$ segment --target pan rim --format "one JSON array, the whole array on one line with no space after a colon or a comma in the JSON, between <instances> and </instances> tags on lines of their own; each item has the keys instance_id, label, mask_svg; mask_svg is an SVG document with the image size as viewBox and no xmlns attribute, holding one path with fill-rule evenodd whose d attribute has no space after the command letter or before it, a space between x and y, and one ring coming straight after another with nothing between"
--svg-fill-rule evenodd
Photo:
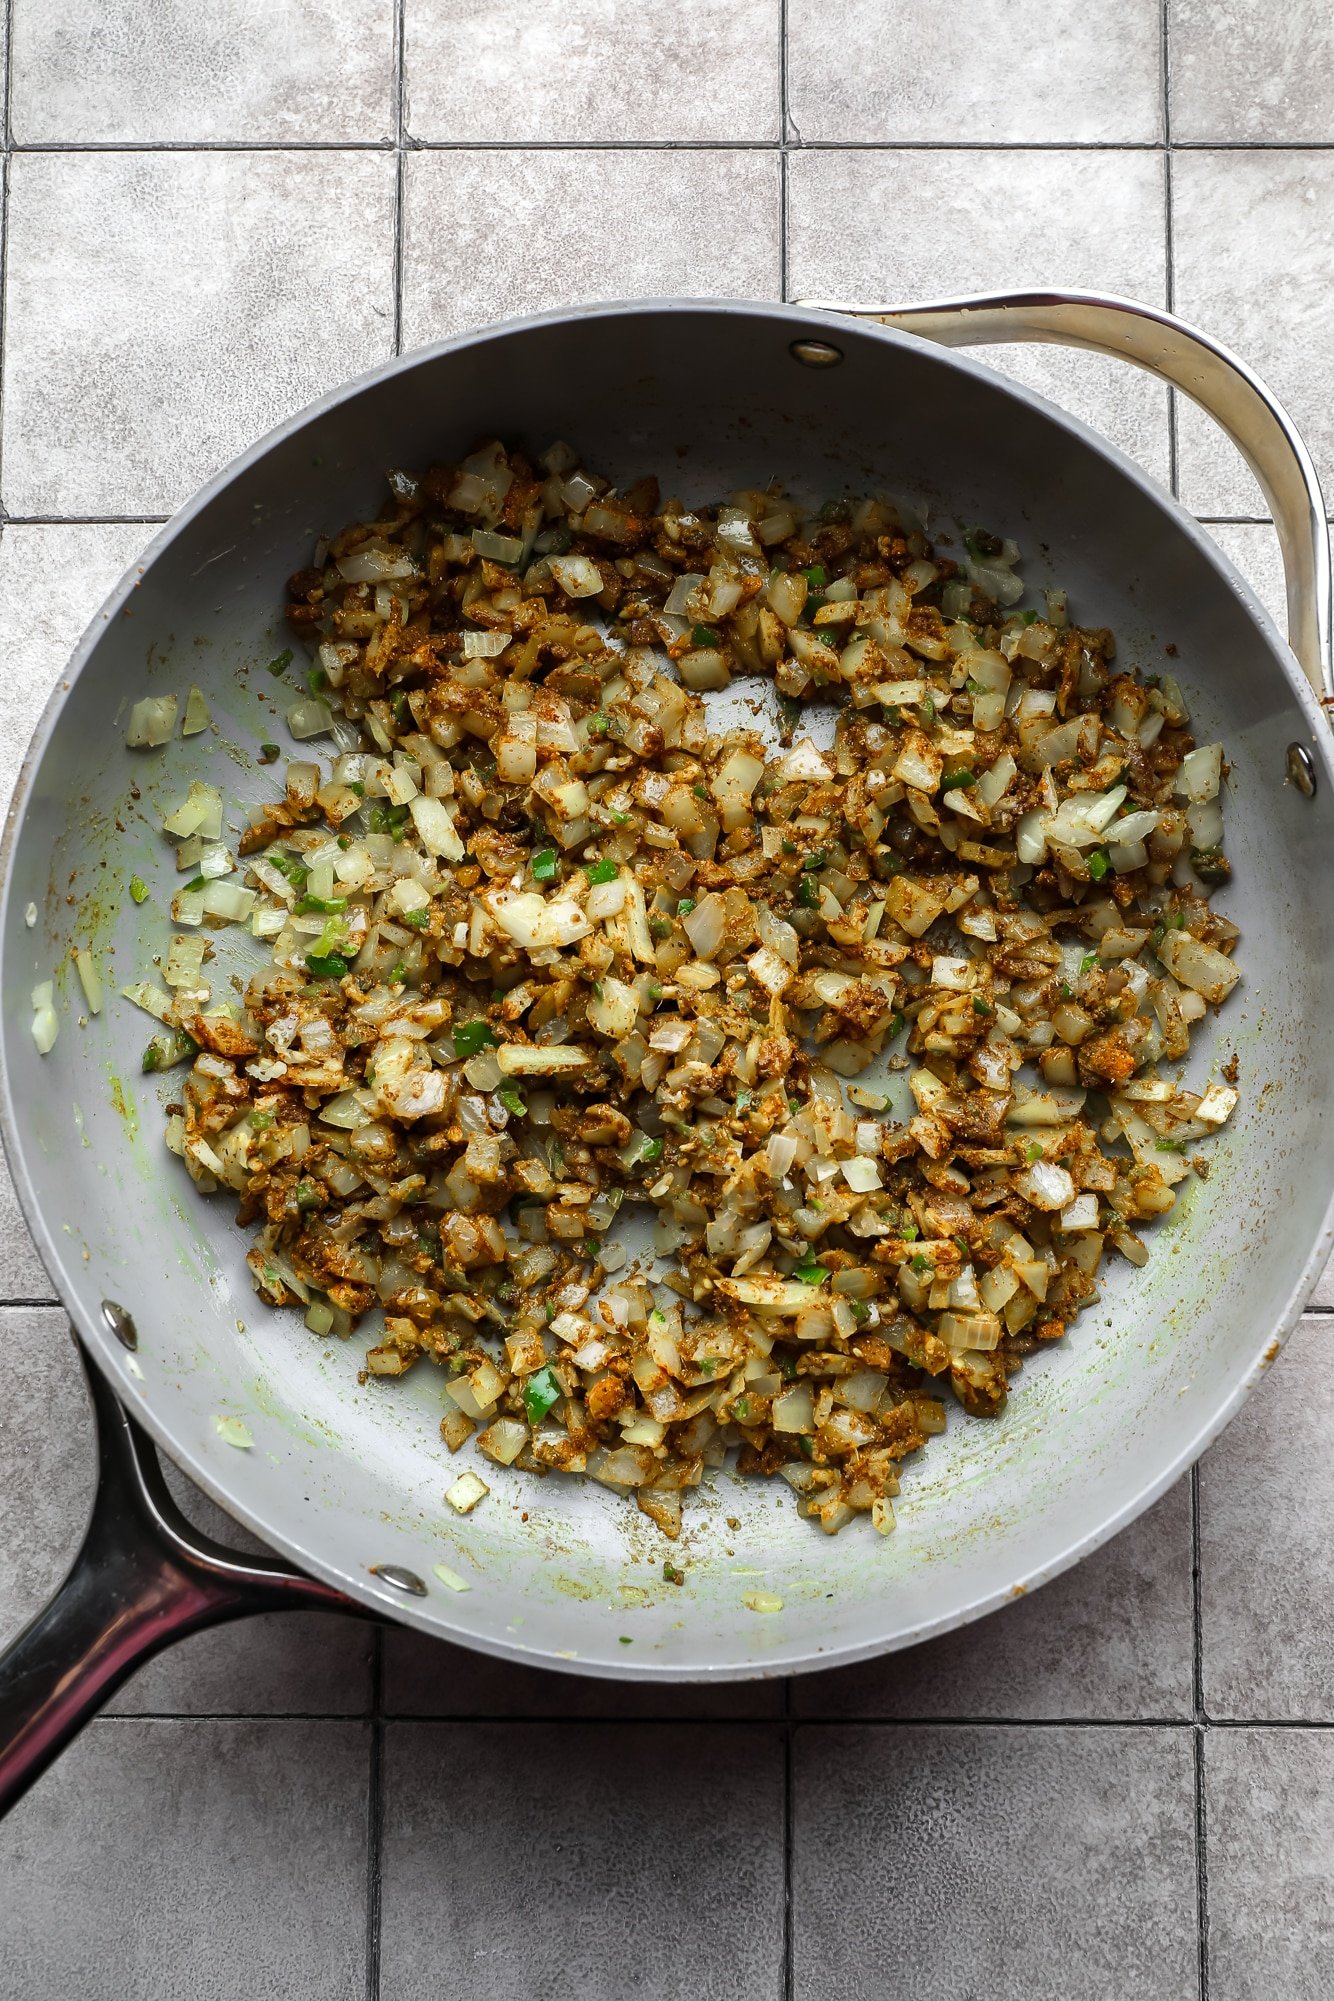
<instances>
[{"instance_id":1,"label":"pan rim","mask_svg":"<svg viewBox=\"0 0 1334 2001\"><path fill-rule=\"evenodd\" d=\"M201 1460L127 1368L125 1353L83 1296L79 1273L66 1265L58 1236L47 1225L31 1179L10 1089L10 1038L20 1030L7 1018L0 1026L0 1131L20 1207L47 1274L90 1359L153 1439L219 1507L303 1570L396 1622L477 1652L529 1666L613 1681L708 1684L818 1671L880 1657L957 1629L1050 1581L1118 1534L1174 1484L1234 1417L1292 1332L1334 1244L1334 1189L1327 1199L1321 1227L1290 1287L1278 1323L1256 1330L1255 1352L1230 1390L1155 1476L1141 1483L1114 1511L1034 1571L1000 1580L963 1603L900 1633L813 1652L809 1640L797 1640L758 1661L725 1664L559 1658L507 1634L484 1636L454 1628L448 1608L391 1598L372 1576L359 1573L264 1518L247 1500L240 1454L231 1482ZM1334 742L1305 675L1270 616L1221 549L1180 502L1091 426L972 356L888 326L821 309L771 301L669 298L600 302L516 317L475 327L390 359L327 392L276 425L216 473L157 532L93 616L44 708L21 765L0 838L0 972L10 931L11 863L26 813L31 781L106 625L179 536L230 486L306 427L390 379L478 346L548 326L689 314L747 318L779 323L790 340L812 331L921 353L1016 401L1097 453L1183 532L1247 614L1296 701L1325 782L1334 787Z\"/></svg>"}]
</instances>

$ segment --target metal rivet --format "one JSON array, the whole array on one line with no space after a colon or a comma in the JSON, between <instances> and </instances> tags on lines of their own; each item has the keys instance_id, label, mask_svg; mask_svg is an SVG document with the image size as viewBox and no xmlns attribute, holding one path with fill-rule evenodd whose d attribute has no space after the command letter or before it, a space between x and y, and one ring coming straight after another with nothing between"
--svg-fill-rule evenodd
<instances>
[{"instance_id":1,"label":"metal rivet","mask_svg":"<svg viewBox=\"0 0 1334 2001\"><path fill-rule=\"evenodd\" d=\"M371 1573L395 1588L409 1595L427 1596L427 1588L423 1580L415 1573L405 1567L393 1564L370 1565Z\"/></svg>"},{"instance_id":2,"label":"metal rivet","mask_svg":"<svg viewBox=\"0 0 1334 2001\"><path fill-rule=\"evenodd\" d=\"M124 1307L111 1300L103 1300L101 1307L102 1315L107 1326L126 1349L132 1352L137 1350L138 1342L137 1328L131 1315Z\"/></svg>"},{"instance_id":3,"label":"metal rivet","mask_svg":"<svg viewBox=\"0 0 1334 2001\"><path fill-rule=\"evenodd\" d=\"M795 359L807 366L817 368L825 368L840 364L843 358L843 351L831 343L807 339L801 339L790 343L790 351Z\"/></svg>"},{"instance_id":4,"label":"metal rivet","mask_svg":"<svg viewBox=\"0 0 1334 2001\"><path fill-rule=\"evenodd\" d=\"M1286 771L1288 780L1308 799L1314 797L1317 789L1317 778L1315 764L1308 750L1302 744L1294 743L1289 745L1286 754Z\"/></svg>"}]
</instances>

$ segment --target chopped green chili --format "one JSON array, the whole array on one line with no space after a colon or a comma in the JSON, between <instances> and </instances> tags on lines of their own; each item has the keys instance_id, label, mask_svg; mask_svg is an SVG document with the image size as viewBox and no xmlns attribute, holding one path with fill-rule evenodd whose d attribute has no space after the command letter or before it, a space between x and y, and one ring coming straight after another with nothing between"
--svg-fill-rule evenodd
<instances>
[{"instance_id":1,"label":"chopped green chili","mask_svg":"<svg viewBox=\"0 0 1334 2001\"><path fill-rule=\"evenodd\" d=\"M451 1032L455 1056L459 1059L467 1059L477 1054L483 1047L496 1044L497 1038L491 1026L483 1020L474 1020L455 1027Z\"/></svg>"},{"instance_id":2,"label":"chopped green chili","mask_svg":"<svg viewBox=\"0 0 1334 2001\"><path fill-rule=\"evenodd\" d=\"M524 1405L530 1424L536 1425L543 1419L554 1404L563 1396L564 1391L549 1364L526 1379L522 1393Z\"/></svg>"}]
</instances>

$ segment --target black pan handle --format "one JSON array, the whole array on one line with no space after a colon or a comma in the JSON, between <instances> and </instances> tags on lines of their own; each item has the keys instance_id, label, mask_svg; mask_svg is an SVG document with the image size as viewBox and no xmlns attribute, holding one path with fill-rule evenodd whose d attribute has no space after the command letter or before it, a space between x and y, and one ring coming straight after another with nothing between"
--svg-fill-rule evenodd
<instances>
[{"instance_id":1,"label":"black pan handle","mask_svg":"<svg viewBox=\"0 0 1334 2001\"><path fill-rule=\"evenodd\" d=\"M243 1557L212 1542L188 1524L169 1493L152 1442L120 1403L100 1371L85 1364L97 1432L98 1478L89 1525L75 1561L55 1597L0 1657L0 1818L11 1808L88 1720L142 1664L176 1641L204 1627L261 1612L316 1607L363 1612L334 1588L301 1575L275 1556Z\"/></svg>"}]
</instances>

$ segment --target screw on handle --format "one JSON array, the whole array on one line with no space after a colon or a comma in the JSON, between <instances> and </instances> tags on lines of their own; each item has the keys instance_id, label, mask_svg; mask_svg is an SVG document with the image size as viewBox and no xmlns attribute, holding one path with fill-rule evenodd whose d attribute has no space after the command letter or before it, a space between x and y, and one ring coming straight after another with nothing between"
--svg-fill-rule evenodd
<instances>
[{"instance_id":1,"label":"screw on handle","mask_svg":"<svg viewBox=\"0 0 1334 2001\"><path fill-rule=\"evenodd\" d=\"M993 343L1043 343L1076 347L1123 359L1183 392L1214 418L1238 447L1262 489L1274 518L1284 562L1290 647L1322 702L1334 702L1334 645L1332 639L1329 535L1318 475L1306 445L1281 402L1253 370L1220 343L1166 311L1114 296L1072 290L976 295L914 305L874 306L805 299L799 305L870 319L951 347Z\"/></svg>"},{"instance_id":2,"label":"screw on handle","mask_svg":"<svg viewBox=\"0 0 1334 2001\"><path fill-rule=\"evenodd\" d=\"M54 1598L0 1656L0 1816L7 1812L82 1727L139 1666L175 1641L210 1625L261 1612L317 1606L364 1612L328 1585L306 1578L275 1557L241 1557L198 1533L183 1518L166 1486L154 1447L96 1368L87 1372L97 1436L98 1477L89 1526L71 1569Z\"/></svg>"}]
</instances>

